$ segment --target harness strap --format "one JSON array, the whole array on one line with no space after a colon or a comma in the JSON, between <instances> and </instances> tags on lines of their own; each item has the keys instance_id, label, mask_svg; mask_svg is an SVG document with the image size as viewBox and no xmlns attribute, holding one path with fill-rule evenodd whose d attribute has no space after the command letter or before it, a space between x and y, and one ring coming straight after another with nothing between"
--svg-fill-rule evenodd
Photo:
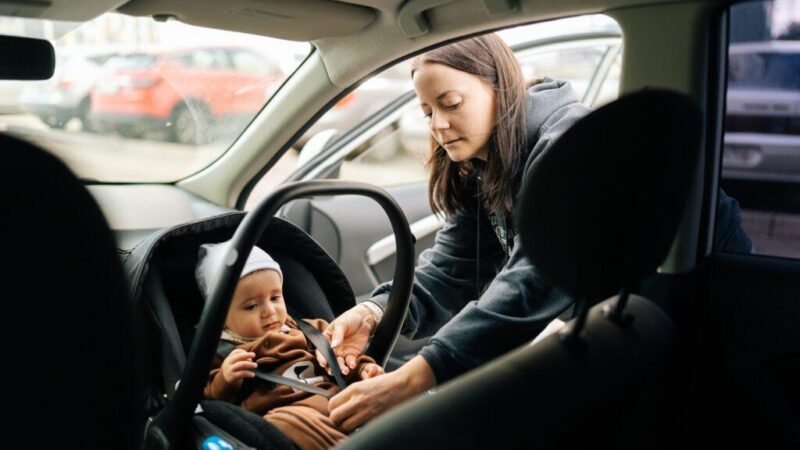
<instances>
[{"instance_id":1,"label":"harness strap","mask_svg":"<svg viewBox=\"0 0 800 450\"><path fill-rule=\"evenodd\" d=\"M340 389L344 389L347 385L344 380L338 362L332 349L327 339L319 330L307 322L301 319L297 321L298 326L300 329L318 350L322 353L333 373L336 383Z\"/></svg>"}]
</instances>

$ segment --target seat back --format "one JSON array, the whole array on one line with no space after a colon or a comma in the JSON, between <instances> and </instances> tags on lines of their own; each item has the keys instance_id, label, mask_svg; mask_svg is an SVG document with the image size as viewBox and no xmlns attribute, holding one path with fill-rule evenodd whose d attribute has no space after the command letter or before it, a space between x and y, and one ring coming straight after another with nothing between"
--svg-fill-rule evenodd
<instances>
[{"instance_id":1,"label":"seat back","mask_svg":"<svg viewBox=\"0 0 800 450\"><path fill-rule=\"evenodd\" d=\"M97 204L74 174L59 160L37 146L9 136L0 136L0 187L4 217L2 225L6 263L3 270L4 302L6 324L4 331L7 388L4 394L3 407L8 411L5 428L9 430L31 430L31 425L42 432L19 438L35 447L46 448L66 445L84 448L137 449L143 433L144 417L137 408L137 374L127 287L111 232Z\"/></svg>"},{"instance_id":2,"label":"seat back","mask_svg":"<svg viewBox=\"0 0 800 450\"><path fill-rule=\"evenodd\" d=\"M689 98L671 91L650 90L623 97L585 116L538 158L528 172L515 210L516 227L527 255L546 280L566 291L578 301L577 317L560 332L549 336L534 345L527 345L442 387L436 394L411 402L366 427L341 448L345 449L456 448L659 448L665 444L658 413L664 400L662 372L670 363L674 334L671 319L657 306L645 298L629 294L641 278L654 272L665 258L679 225L699 156L701 119L698 111ZM617 291L620 295L602 301Z\"/></svg>"}]
</instances>

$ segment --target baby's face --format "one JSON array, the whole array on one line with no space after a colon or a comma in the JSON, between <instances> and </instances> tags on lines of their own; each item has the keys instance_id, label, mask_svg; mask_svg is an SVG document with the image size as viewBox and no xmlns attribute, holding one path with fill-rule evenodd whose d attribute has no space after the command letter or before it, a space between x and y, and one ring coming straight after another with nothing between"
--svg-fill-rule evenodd
<instances>
[{"instance_id":1,"label":"baby's face","mask_svg":"<svg viewBox=\"0 0 800 450\"><path fill-rule=\"evenodd\" d=\"M236 288L226 320L226 328L243 337L254 338L263 336L267 331L279 331L287 319L287 313L282 291L282 281L280 275L272 270L261 270L250 274L240 280Z\"/></svg>"}]
</instances>

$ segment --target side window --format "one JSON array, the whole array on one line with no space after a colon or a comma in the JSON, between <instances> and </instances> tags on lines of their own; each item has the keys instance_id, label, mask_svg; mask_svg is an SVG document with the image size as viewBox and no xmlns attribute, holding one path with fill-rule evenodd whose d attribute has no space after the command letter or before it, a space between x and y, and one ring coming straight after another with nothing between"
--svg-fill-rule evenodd
<instances>
[{"instance_id":1,"label":"side window","mask_svg":"<svg viewBox=\"0 0 800 450\"><path fill-rule=\"evenodd\" d=\"M301 144L307 142L314 136L326 130L335 129L339 136L380 111L374 125L355 138L335 177L342 179L366 182L386 187L395 185L425 181L428 176L425 166L430 149L428 124L420 110L416 99L410 95L403 104L394 104L394 109L379 111L414 88L410 79L410 62L405 61L372 78L344 98L318 121L301 140ZM514 49L524 75L529 80L547 77L570 82L579 99L590 106L616 98L619 81L621 35L615 22L605 16L592 16L531 25L503 31L498 33ZM300 163L304 159L301 151Z\"/></svg>"},{"instance_id":2,"label":"side window","mask_svg":"<svg viewBox=\"0 0 800 450\"><path fill-rule=\"evenodd\" d=\"M752 242L752 249L755 254L800 258L800 31L800 10L786 10L788 3L777 0L737 4L731 7L727 73L727 86L721 186L723 191L737 200L741 210L742 226ZM736 206L727 201L720 203L720 213ZM718 244L726 236L717 236L715 240ZM717 234L725 231L718 227Z\"/></svg>"},{"instance_id":3,"label":"side window","mask_svg":"<svg viewBox=\"0 0 800 450\"><path fill-rule=\"evenodd\" d=\"M287 153L278 163L283 167L304 165L316 154L333 144L338 150L331 157L333 170L325 171L328 177L369 183L384 187L425 182L428 176L425 166L431 148L429 126L414 95L409 61L404 61L367 80L328 111L299 139L295 149ZM580 100L592 108L617 97L621 59L621 32L616 22L605 16L596 15L566 19L503 30L498 33L515 51L526 79L552 78L570 82ZM286 177L267 174L257 185L248 202L252 204Z\"/></svg>"},{"instance_id":4,"label":"side window","mask_svg":"<svg viewBox=\"0 0 800 450\"><path fill-rule=\"evenodd\" d=\"M576 42L571 47L563 48L534 48L530 50L517 51L517 55L524 77L529 80L547 76L551 78L570 81L574 90L580 99L585 99L590 83L599 67L601 61L608 49L607 45Z\"/></svg>"}]
</instances>

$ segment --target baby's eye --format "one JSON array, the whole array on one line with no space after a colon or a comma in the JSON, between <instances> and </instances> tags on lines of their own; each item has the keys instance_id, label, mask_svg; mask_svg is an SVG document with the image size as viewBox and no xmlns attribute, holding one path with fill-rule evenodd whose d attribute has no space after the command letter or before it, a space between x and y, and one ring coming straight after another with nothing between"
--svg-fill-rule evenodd
<instances>
[{"instance_id":1,"label":"baby's eye","mask_svg":"<svg viewBox=\"0 0 800 450\"><path fill-rule=\"evenodd\" d=\"M245 310L250 311L254 310L259 306L256 304L247 304L249 305L245 305L244 308Z\"/></svg>"},{"instance_id":2,"label":"baby's eye","mask_svg":"<svg viewBox=\"0 0 800 450\"><path fill-rule=\"evenodd\" d=\"M279 300L283 297L280 295L276 295L271 297L271 302L272 300L274 302Z\"/></svg>"}]
</instances>

